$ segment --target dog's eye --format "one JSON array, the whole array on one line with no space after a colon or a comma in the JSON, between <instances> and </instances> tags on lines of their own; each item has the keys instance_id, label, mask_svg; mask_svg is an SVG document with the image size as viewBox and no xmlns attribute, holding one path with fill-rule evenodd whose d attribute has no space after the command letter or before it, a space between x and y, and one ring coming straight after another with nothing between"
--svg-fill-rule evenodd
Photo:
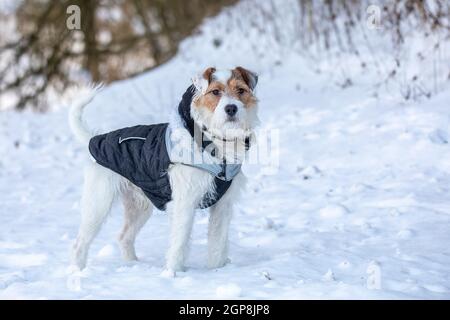
<instances>
[{"instance_id":1,"label":"dog's eye","mask_svg":"<svg viewBox=\"0 0 450 320\"><path fill-rule=\"evenodd\" d=\"M213 95L218 96L220 93L221 92L217 89L211 91Z\"/></svg>"},{"instance_id":2,"label":"dog's eye","mask_svg":"<svg viewBox=\"0 0 450 320\"><path fill-rule=\"evenodd\" d=\"M238 94L242 95L243 94L244 94L246 90L242 88L238 88L237 92L238 90Z\"/></svg>"}]
</instances>

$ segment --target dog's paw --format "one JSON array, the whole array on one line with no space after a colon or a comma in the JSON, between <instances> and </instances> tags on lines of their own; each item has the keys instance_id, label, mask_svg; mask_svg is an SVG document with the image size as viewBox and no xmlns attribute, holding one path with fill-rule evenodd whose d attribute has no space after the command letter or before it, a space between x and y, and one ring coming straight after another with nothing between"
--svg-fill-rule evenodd
<instances>
[{"instance_id":1,"label":"dog's paw","mask_svg":"<svg viewBox=\"0 0 450 320\"><path fill-rule=\"evenodd\" d=\"M66 273L67 277L66 282L66 286L68 290L76 292L82 291L82 279L88 277L90 277L89 276L91 272L88 268L80 269L80 267L76 265L71 265L66 268Z\"/></svg>"},{"instance_id":2,"label":"dog's paw","mask_svg":"<svg viewBox=\"0 0 450 320\"><path fill-rule=\"evenodd\" d=\"M80 273L82 270L79 266L75 265L71 264L73 265L69 265L66 269L66 275L68 275L68 276Z\"/></svg>"},{"instance_id":3,"label":"dog's paw","mask_svg":"<svg viewBox=\"0 0 450 320\"><path fill-rule=\"evenodd\" d=\"M176 276L176 272L174 270L170 269L165 269L161 272L160 276L164 278L175 278Z\"/></svg>"}]
</instances>

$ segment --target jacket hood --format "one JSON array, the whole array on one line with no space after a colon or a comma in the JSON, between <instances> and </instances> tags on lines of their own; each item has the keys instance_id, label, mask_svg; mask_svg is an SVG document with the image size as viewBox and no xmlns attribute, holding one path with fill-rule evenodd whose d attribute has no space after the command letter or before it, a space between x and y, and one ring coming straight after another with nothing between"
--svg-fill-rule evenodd
<instances>
[{"instance_id":1,"label":"jacket hood","mask_svg":"<svg viewBox=\"0 0 450 320\"><path fill-rule=\"evenodd\" d=\"M192 85L188 87L183 95L178 107L178 113L181 119L183 125L189 132L192 138L193 136L194 138L194 121L190 113L191 103L196 90L194 86L195 85Z\"/></svg>"}]
</instances>

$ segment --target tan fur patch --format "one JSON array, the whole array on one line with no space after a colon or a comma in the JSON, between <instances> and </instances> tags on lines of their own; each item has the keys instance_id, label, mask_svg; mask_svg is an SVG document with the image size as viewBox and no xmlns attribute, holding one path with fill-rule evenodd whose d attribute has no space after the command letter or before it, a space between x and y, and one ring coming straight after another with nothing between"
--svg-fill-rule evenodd
<instances>
[{"instance_id":1,"label":"tan fur patch","mask_svg":"<svg viewBox=\"0 0 450 320\"><path fill-rule=\"evenodd\" d=\"M221 96L222 95L216 96L211 92L218 89L222 94L225 89L225 85L217 81L212 81L209 85L204 95L199 96L197 100L194 101L194 105L197 107L201 107L202 106L207 108L213 112L217 106L220 100Z\"/></svg>"},{"instance_id":2,"label":"tan fur patch","mask_svg":"<svg viewBox=\"0 0 450 320\"><path fill-rule=\"evenodd\" d=\"M244 68L239 66L232 70L233 77L243 80L246 84L250 86L251 89L253 89L252 85L251 83L255 81L251 79L256 75L251 75L254 74L250 71ZM256 83L256 82L253 85L253 87Z\"/></svg>"},{"instance_id":3,"label":"tan fur patch","mask_svg":"<svg viewBox=\"0 0 450 320\"><path fill-rule=\"evenodd\" d=\"M208 80L208 83L211 83L212 79L212 76L213 74L216 70L217 69L213 67L209 67L211 68L207 68L204 72L203 75L202 75L204 79Z\"/></svg>"},{"instance_id":4,"label":"tan fur patch","mask_svg":"<svg viewBox=\"0 0 450 320\"><path fill-rule=\"evenodd\" d=\"M205 107L211 111L214 112L224 92L229 95L241 101L245 107L250 108L256 106L257 100L248 84L246 69L239 67L235 68L232 72L231 78L227 82L226 84L213 80L213 73L217 70L212 67L205 70L202 76L204 79L208 80L209 84L204 94L199 96L195 99L194 104L197 107ZM212 93L215 90L219 90L221 94L217 96ZM239 93L239 89L244 89L243 93Z\"/></svg>"},{"instance_id":5,"label":"tan fur patch","mask_svg":"<svg viewBox=\"0 0 450 320\"><path fill-rule=\"evenodd\" d=\"M257 102L257 100L248 86L243 80L235 78L233 77L227 81L227 93L235 98L239 100L243 103L245 107L249 108L255 106ZM239 89L243 89L244 91L241 95L239 92Z\"/></svg>"}]
</instances>

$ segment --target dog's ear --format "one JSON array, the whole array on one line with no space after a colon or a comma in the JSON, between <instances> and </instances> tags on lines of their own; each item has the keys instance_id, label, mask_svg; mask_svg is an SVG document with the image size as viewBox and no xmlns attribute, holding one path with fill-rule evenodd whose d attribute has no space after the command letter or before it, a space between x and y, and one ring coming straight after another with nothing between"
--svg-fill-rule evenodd
<instances>
[{"instance_id":1,"label":"dog's ear","mask_svg":"<svg viewBox=\"0 0 450 320\"><path fill-rule=\"evenodd\" d=\"M198 91L204 94L209 84L213 79L213 73L217 70L213 67L209 67L203 72L192 78L192 81L197 91Z\"/></svg>"},{"instance_id":2,"label":"dog's ear","mask_svg":"<svg viewBox=\"0 0 450 320\"><path fill-rule=\"evenodd\" d=\"M258 75L255 73L242 67L238 66L233 71L236 75L242 79L249 87L252 91L253 91L257 84L258 80Z\"/></svg>"},{"instance_id":3,"label":"dog's ear","mask_svg":"<svg viewBox=\"0 0 450 320\"><path fill-rule=\"evenodd\" d=\"M215 71L216 73L216 68L212 67L209 67L203 72L202 77L208 81L208 85L213 79L213 75Z\"/></svg>"}]
</instances>

